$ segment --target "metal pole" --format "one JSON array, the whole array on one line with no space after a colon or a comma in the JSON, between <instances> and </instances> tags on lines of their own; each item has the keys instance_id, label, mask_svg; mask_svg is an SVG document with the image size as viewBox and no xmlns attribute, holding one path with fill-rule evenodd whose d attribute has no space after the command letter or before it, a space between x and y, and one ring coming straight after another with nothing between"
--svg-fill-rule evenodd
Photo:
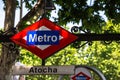
<instances>
[{"instance_id":1,"label":"metal pole","mask_svg":"<svg viewBox=\"0 0 120 80\"><path fill-rule=\"evenodd\" d=\"M80 33L82 34L76 34L74 35L78 36L78 41L111 41L115 40L116 41L120 40L120 34L115 33L103 34L97 34L93 33L85 34Z\"/></svg>"},{"instance_id":2,"label":"metal pole","mask_svg":"<svg viewBox=\"0 0 120 80\"><path fill-rule=\"evenodd\" d=\"M45 66L45 59L42 59L42 66Z\"/></svg>"}]
</instances>

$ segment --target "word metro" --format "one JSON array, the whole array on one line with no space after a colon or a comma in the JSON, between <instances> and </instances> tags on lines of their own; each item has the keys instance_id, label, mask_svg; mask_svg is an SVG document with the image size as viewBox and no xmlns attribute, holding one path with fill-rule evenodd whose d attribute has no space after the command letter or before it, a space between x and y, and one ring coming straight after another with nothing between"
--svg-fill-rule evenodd
<instances>
[{"instance_id":1,"label":"word metro","mask_svg":"<svg viewBox=\"0 0 120 80\"><path fill-rule=\"evenodd\" d=\"M57 30L47 31L49 30L45 30L43 31L28 31L27 36L27 44L30 45L55 45L59 44L59 31Z\"/></svg>"}]
</instances>

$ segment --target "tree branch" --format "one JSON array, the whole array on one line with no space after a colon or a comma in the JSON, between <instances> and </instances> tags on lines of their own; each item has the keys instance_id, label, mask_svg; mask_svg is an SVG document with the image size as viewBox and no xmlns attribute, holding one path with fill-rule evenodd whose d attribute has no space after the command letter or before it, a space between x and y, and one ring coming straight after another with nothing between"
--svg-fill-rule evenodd
<instances>
[{"instance_id":1,"label":"tree branch","mask_svg":"<svg viewBox=\"0 0 120 80\"><path fill-rule=\"evenodd\" d=\"M35 6L21 19L16 26L16 27L19 31L21 27L22 28L23 25L24 27L24 23L32 19L34 19L36 21L39 17L41 15L44 13L44 0L37 0L37 2Z\"/></svg>"}]
</instances>

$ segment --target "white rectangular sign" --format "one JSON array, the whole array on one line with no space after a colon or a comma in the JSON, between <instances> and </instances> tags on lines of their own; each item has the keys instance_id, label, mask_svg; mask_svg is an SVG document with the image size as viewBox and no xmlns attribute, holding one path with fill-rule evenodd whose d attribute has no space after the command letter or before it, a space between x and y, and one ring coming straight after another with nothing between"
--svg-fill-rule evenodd
<instances>
[{"instance_id":1,"label":"white rectangular sign","mask_svg":"<svg viewBox=\"0 0 120 80\"><path fill-rule=\"evenodd\" d=\"M16 75L22 75L20 74L25 75L34 74L32 75L39 74L60 74L58 75L63 74L74 74L74 72L75 66L71 65L69 66L35 66L27 67L19 66L21 67L14 66L13 69L13 73L11 74Z\"/></svg>"}]
</instances>

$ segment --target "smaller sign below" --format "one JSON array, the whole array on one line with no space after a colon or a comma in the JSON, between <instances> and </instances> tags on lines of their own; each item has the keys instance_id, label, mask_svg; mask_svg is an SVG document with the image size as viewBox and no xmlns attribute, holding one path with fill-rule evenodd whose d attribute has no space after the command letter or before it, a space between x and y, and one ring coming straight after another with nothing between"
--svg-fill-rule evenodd
<instances>
[{"instance_id":1,"label":"smaller sign below","mask_svg":"<svg viewBox=\"0 0 120 80\"><path fill-rule=\"evenodd\" d=\"M90 71L85 68L81 67L80 68L76 68L75 71L75 75L74 75L70 78L73 78L70 80L92 80L91 73L89 72Z\"/></svg>"},{"instance_id":2,"label":"smaller sign below","mask_svg":"<svg viewBox=\"0 0 120 80\"><path fill-rule=\"evenodd\" d=\"M22 67L18 66L20 67L16 66L14 66L13 69L13 73L11 74L16 75L30 75L33 74L31 75L42 74L62 74L60 75L64 74L62 75L67 74L73 75L74 73L75 66L71 66L73 65L69 66L36 66L26 67L20 66Z\"/></svg>"}]
</instances>

